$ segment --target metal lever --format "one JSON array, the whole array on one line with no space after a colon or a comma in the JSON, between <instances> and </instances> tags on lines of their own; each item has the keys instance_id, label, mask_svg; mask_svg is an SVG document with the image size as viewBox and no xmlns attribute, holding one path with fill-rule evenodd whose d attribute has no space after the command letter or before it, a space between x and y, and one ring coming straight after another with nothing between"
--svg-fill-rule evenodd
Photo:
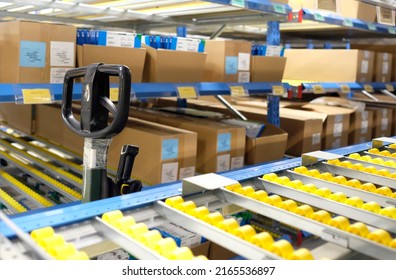
<instances>
[{"instance_id":1,"label":"metal lever","mask_svg":"<svg viewBox=\"0 0 396 280\"><path fill-rule=\"evenodd\" d=\"M131 175L135 159L139 151L139 147L132 145L126 145L122 147L121 154L117 171L117 174L115 183L120 194L126 194L140 191L142 187L141 181L131 179L130 176Z\"/></svg>"}]
</instances>

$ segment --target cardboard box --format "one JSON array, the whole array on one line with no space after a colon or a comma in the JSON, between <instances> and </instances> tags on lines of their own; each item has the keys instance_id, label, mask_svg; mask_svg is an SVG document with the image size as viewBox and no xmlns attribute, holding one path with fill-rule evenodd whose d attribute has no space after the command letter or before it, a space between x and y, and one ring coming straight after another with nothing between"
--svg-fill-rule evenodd
<instances>
[{"instance_id":1,"label":"cardboard box","mask_svg":"<svg viewBox=\"0 0 396 280\"><path fill-rule=\"evenodd\" d=\"M375 55L374 82L391 82L392 71L393 55L389 53L382 53L376 52Z\"/></svg>"},{"instance_id":2,"label":"cardboard box","mask_svg":"<svg viewBox=\"0 0 396 280\"><path fill-rule=\"evenodd\" d=\"M210 241L207 241L195 246L190 247L191 251L193 252L194 256L198 256L202 255L208 257L209 257L209 251L211 243Z\"/></svg>"},{"instance_id":3,"label":"cardboard box","mask_svg":"<svg viewBox=\"0 0 396 280\"><path fill-rule=\"evenodd\" d=\"M203 82L250 82L251 68L250 62L251 58L251 50L252 46L251 42L234 40L207 40L205 46L205 51L207 54L207 58L204 70Z\"/></svg>"},{"instance_id":4,"label":"cardboard box","mask_svg":"<svg viewBox=\"0 0 396 280\"><path fill-rule=\"evenodd\" d=\"M315 0L315 9L320 9L329 11L337 13L347 18L354 18L359 19L365 21L374 22L376 15L376 10L374 5L367 4L357 0Z\"/></svg>"},{"instance_id":5,"label":"cardboard box","mask_svg":"<svg viewBox=\"0 0 396 280\"><path fill-rule=\"evenodd\" d=\"M157 49L144 45L147 51L143 78L143 82L172 82L176 83L187 82L202 82L205 64L207 57L207 53L184 51L180 51L161 49Z\"/></svg>"},{"instance_id":6,"label":"cardboard box","mask_svg":"<svg viewBox=\"0 0 396 280\"><path fill-rule=\"evenodd\" d=\"M378 23L393 26L395 26L395 12L394 10L383 7L376 6L376 19Z\"/></svg>"},{"instance_id":7,"label":"cardboard box","mask_svg":"<svg viewBox=\"0 0 396 280\"><path fill-rule=\"evenodd\" d=\"M377 108L373 107L369 106L371 107L367 107L367 110L373 111L373 125L372 136L373 138L382 137L387 137L391 136L393 121L392 119L393 115L392 109L386 108Z\"/></svg>"},{"instance_id":8,"label":"cardboard box","mask_svg":"<svg viewBox=\"0 0 396 280\"><path fill-rule=\"evenodd\" d=\"M79 67L89 65L93 63L118 64L124 65L128 66L131 72L132 76L132 83L138 83L142 82L143 73L146 55L146 49L142 48L116 47L106 46L86 45L81 46L77 46L77 59ZM117 82L119 78L113 78L112 82Z\"/></svg>"},{"instance_id":9,"label":"cardboard box","mask_svg":"<svg viewBox=\"0 0 396 280\"><path fill-rule=\"evenodd\" d=\"M237 254L217 244L218 243L211 242L210 245L208 257L209 260L229 260L237 256Z\"/></svg>"},{"instance_id":10,"label":"cardboard box","mask_svg":"<svg viewBox=\"0 0 396 280\"><path fill-rule=\"evenodd\" d=\"M256 56L251 56L251 73L250 82L281 82L283 77L286 63L286 57Z\"/></svg>"},{"instance_id":11,"label":"cardboard box","mask_svg":"<svg viewBox=\"0 0 396 280\"><path fill-rule=\"evenodd\" d=\"M0 69L0 83L63 83L64 74L68 68L75 68L75 53L76 27L65 25L22 21L0 22L0 47L1 45L0 59L2 66Z\"/></svg>"},{"instance_id":12,"label":"cardboard box","mask_svg":"<svg viewBox=\"0 0 396 280\"><path fill-rule=\"evenodd\" d=\"M316 0L274 0L276 1L271 1L273 2L287 4L294 10L299 10L303 8L311 9L315 9Z\"/></svg>"},{"instance_id":13,"label":"cardboard box","mask_svg":"<svg viewBox=\"0 0 396 280\"><path fill-rule=\"evenodd\" d=\"M285 49L285 57L287 58L285 70L283 79L288 80L295 80L319 82L371 82L373 78L374 62L374 54L368 51L352 50L348 50L308 49Z\"/></svg>"},{"instance_id":14,"label":"cardboard box","mask_svg":"<svg viewBox=\"0 0 396 280\"><path fill-rule=\"evenodd\" d=\"M3 122L8 124L8 125L25 133L30 134L34 132L34 111L33 109L34 105L21 104L21 105L10 103L6 103L4 104L0 104L0 118Z\"/></svg>"},{"instance_id":15,"label":"cardboard box","mask_svg":"<svg viewBox=\"0 0 396 280\"><path fill-rule=\"evenodd\" d=\"M145 117L151 118L156 117L156 122L166 125L196 132L198 135L198 151L196 165L197 171L201 173L220 172L243 167L245 146L245 129L241 127L215 122L216 121L205 120L168 113L158 112L151 110L135 110L131 109L130 112L132 116L145 119Z\"/></svg>"},{"instance_id":16,"label":"cardboard box","mask_svg":"<svg viewBox=\"0 0 396 280\"><path fill-rule=\"evenodd\" d=\"M367 142L372 140L373 117L373 111L369 111L365 110L366 111L357 111L351 114L350 125L348 140L349 145L357 144Z\"/></svg>"}]
</instances>

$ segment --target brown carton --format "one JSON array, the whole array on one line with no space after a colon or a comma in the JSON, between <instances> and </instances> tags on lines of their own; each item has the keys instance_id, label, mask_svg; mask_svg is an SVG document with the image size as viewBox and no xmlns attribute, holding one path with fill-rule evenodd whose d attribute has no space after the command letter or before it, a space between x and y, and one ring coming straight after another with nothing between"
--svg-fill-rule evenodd
<instances>
[{"instance_id":1,"label":"brown carton","mask_svg":"<svg viewBox=\"0 0 396 280\"><path fill-rule=\"evenodd\" d=\"M368 51L352 50L346 50L308 49L285 49L285 57L287 58L284 76L284 80L295 80L319 82L372 82L374 66L374 54Z\"/></svg>"},{"instance_id":2,"label":"brown carton","mask_svg":"<svg viewBox=\"0 0 396 280\"><path fill-rule=\"evenodd\" d=\"M204 71L203 81L210 82L249 82L251 73L250 61L251 53L251 42L246 41L230 40L225 41L223 40L207 40L205 44L205 51L207 54L207 58Z\"/></svg>"},{"instance_id":3,"label":"brown carton","mask_svg":"<svg viewBox=\"0 0 396 280\"><path fill-rule=\"evenodd\" d=\"M393 55L389 53L381 53L377 52L376 54L375 52L375 59L374 78L374 82L391 82L392 71Z\"/></svg>"},{"instance_id":4,"label":"brown carton","mask_svg":"<svg viewBox=\"0 0 396 280\"><path fill-rule=\"evenodd\" d=\"M17 104L8 103L6 104L0 104L0 117L1 121L5 122L10 126L23 132L29 134L34 132L34 121L33 123L34 116L33 105Z\"/></svg>"},{"instance_id":5,"label":"brown carton","mask_svg":"<svg viewBox=\"0 0 396 280\"><path fill-rule=\"evenodd\" d=\"M383 136L387 137L391 136L392 129L393 123L392 119L393 115L393 110L389 108L379 108L371 107L371 106L366 108L369 110L373 112L374 117L372 137L374 138Z\"/></svg>"},{"instance_id":6,"label":"brown carton","mask_svg":"<svg viewBox=\"0 0 396 280\"><path fill-rule=\"evenodd\" d=\"M359 19L365 21L374 22L376 15L376 10L374 5L367 4L357 0L316 0L315 9L319 9L326 10L337 13L347 18L354 18Z\"/></svg>"},{"instance_id":7,"label":"brown carton","mask_svg":"<svg viewBox=\"0 0 396 280\"><path fill-rule=\"evenodd\" d=\"M348 143L349 145L362 143L366 142L371 141L372 137L373 119L373 111L369 111L365 110L366 111L356 111L351 114L350 123L350 127L348 139Z\"/></svg>"},{"instance_id":8,"label":"brown carton","mask_svg":"<svg viewBox=\"0 0 396 280\"><path fill-rule=\"evenodd\" d=\"M315 9L316 0L303 0L305 1L297 0L274 0L276 1L271 1L273 2L287 4L294 10L300 10L303 8L311 9Z\"/></svg>"},{"instance_id":9,"label":"brown carton","mask_svg":"<svg viewBox=\"0 0 396 280\"><path fill-rule=\"evenodd\" d=\"M142 48L113 47L107 46L84 45L82 46L77 46L77 59L79 67L89 65L93 63L118 64L124 65L128 66L131 72L132 78L132 83L138 83L142 82L143 73L145 61L146 53L146 49Z\"/></svg>"},{"instance_id":10,"label":"brown carton","mask_svg":"<svg viewBox=\"0 0 396 280\"><path fill-rule=\"evenodd\" d=\"M286 63L286 58L282 57L258 56L251 56L251 73L250 82L281 82L283 77L284 72Z\"/></svg>"},{"instance_id":11,"label":"brown carton","mask_svg":"<svg viewBox=\"0 0 396 280\"><path fill-rule=\"evenodd\" d=\"M394 26L395 24L395 12L394 10L383 7L376 6L376 19L378 23L387 25Z\"/></svg>"},{"instance_id":12,"label":"brown carton","mask_svg":"<svg viewBox=\"0 0 396 280\"><path fill-rule=\"evenodd\" d=\"M144 46L147 51L143 79L144 82L172 82L176 83L180 82L202 82L203 75L207 54L205 53L185 51L180 51L161 49L156 49L148 46Z\"/></svg>"}]
</instances>

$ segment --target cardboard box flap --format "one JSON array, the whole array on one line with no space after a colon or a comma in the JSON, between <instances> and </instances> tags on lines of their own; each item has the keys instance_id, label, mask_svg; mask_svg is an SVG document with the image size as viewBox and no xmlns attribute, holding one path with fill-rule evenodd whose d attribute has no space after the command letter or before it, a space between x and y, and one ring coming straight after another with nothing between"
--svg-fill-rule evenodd
<instances>
[{"instance_id":1,"label":"cardboard box flap","mask_svg":"<svg viewBox=\"0 0 396 280\"><path fill-rule=\"evenodd\" d=\"M319 112L323 112L324 114L331 115L340 115L340 114L344 115L349 114L351 114L356 111L355 110L347 108L343 108L335 106L331 106L312 104L307 104L303 106L302 107L302 108L312 110Z\"/></svg>"},{"instance_id":2,"label":"cardboard box flap","mask_svg":"<svg viewBox=\"0 0 396 280\"><path fill-rule=\"evenodd\" d=\"M170 135L174 135L176 131L177 132L181 134L195 134L195 132L178 128L176 128L144 120L129 117L126 126L131 128L138 129L142 131L148 131L153 134L166 136Z\"/></svg>"}]
</instances>

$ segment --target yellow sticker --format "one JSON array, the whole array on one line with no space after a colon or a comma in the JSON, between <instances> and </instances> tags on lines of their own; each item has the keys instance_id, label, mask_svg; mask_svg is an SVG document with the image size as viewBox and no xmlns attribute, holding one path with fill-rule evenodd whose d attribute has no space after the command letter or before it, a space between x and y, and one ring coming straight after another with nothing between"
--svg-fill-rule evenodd
<instances>
[{"instance_id":1,"label":"yellow sticker","mask_svg":"<svg viewBox=\"0 0 396 280\"><path fill-rule=\"evenodd\" d=\"M285 92L285 88L282 86L272 86L272 91L273 95L280 96L282 96Z\"/></svg>"},{"instance_id":2,"label":"yellow sticker","mask_svg":"<svg viewBox=\"0 0 396 280\"><path fill-rule=\"evenodd\" d=\"M351 92L350 87L347 85L341 85L340 88L341 88L341 92L346 94Z\"/></svg>"},{"instance_id":3,"label":"yellow sticker","mask_svg":"<svg viewBox=\"0 0 396 280\"><path fill-rule=\"evenodd\" d=\"M374 92L374 90L372 86L368 84L367 84L363 86L365 88L363 89L370 93L373 92Z\"/></svg>"},{"instance_id":4,"label":"yellow sticker","mask_svg":"<svg viewBox=\"0 0 396 280\"><path fill-rule=\"evenodd\" d=\"M245 88L242 86L230 86L230 92L231 96L247 96L247 94Z\"/></svg>"},{"instance_id":5,"label":"yellow sticker","mask_svg":"<svg viewBox=\"0 0 396 280\"><path fill-rule=\"evenodd\" d=\"M313 93L316 94L324 94L325 92L325 91L322 85L318 84L317 85L313 85L312 87L313 89Z\"/></svg>"},{"instance_id":6,"label":"yellow sticker","mask_svg":"<svg viewBox=\"0 0 396 280\"><path fill-rule=\"evenodd\" d=\"M194 87L177 87L177 88L179 95L179 96L177 97L186 99L191 98L198 98L197 93Z\"/></svg>"},{"instance_id":7,"label":"yellow sticker","mask_svg":"<svg viewBox=\"0 0 396 280\"><path fill-rule=\"evenodd\" d=\"M52 101L51 94L49 89L22 89L23 101L24 104L35 104L52 103Z\"/></svg>"},{"instance_id":8,"label":"yellow sticker","mask_svg":"<svg viewBox=\"0 0 396 280\"><path fill-rule=\"evenodd\" d=\"M391 84L386 84L386 89L391 92L395 91L394 90L394 86Z\"/></svg>"},{"instance_id":9,"label":"yellow sticker","mask_svg":"<svg viewBox=\"0 0 396 280\"><path fill-rule=\"evenodd\" d=\"M118 101L119 89L120 88L110 88L110 99L111 101L116 102Z\"/></svg>"}]
</instances>

